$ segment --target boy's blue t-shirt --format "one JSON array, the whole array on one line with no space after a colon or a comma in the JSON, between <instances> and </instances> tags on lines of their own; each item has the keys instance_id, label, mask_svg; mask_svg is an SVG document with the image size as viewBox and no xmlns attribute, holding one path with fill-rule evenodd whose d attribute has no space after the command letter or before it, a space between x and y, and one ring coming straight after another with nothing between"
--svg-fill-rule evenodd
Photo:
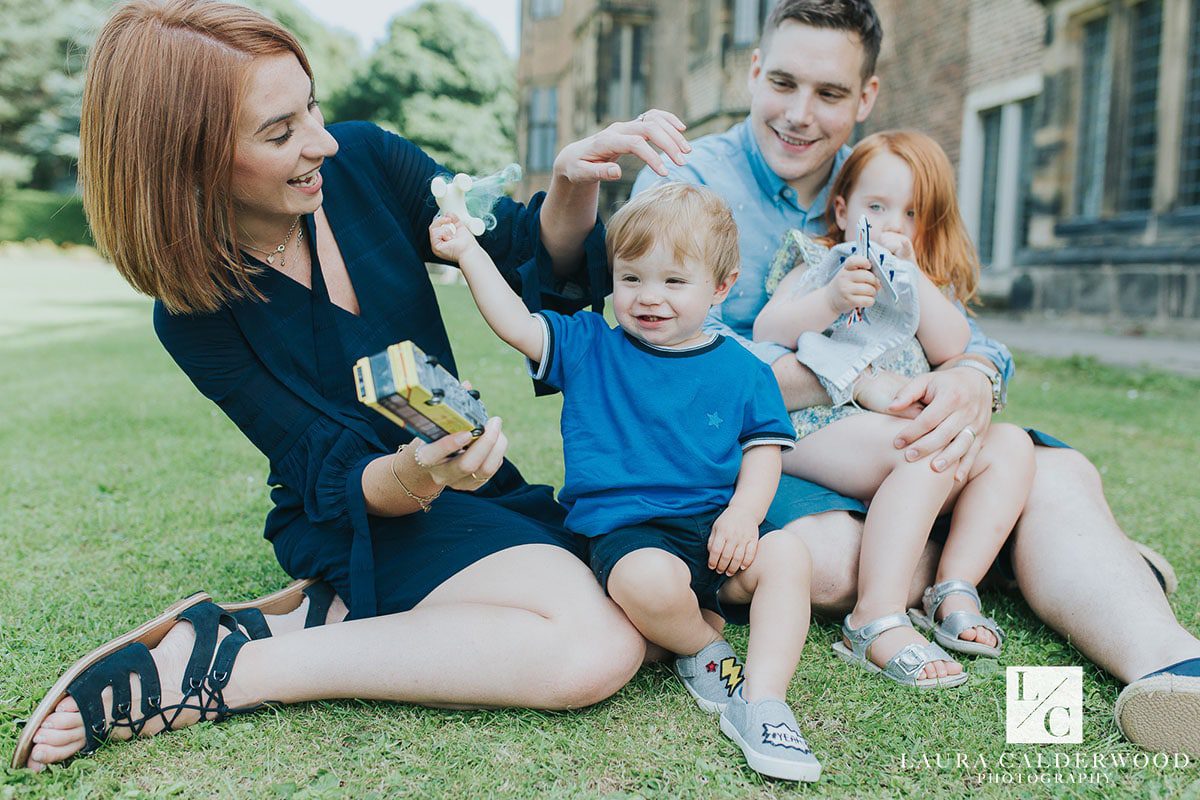
<instances>
[{"instance_id":1,"label":"boy's blue t-shirt","mask_svg":"<svg viewBox=\"0 0 1200 800\"><path fill-rule=\"evenodd\" d=\"M659 349L609 325L601 315L587 311L567 316L543 310L534 316L542 321L546 335L543 358L530 366L533 376L563 391L564 401L561 423L565 457L565 484L558 498L568 509L567 528L590 537L656 518L690 516L724 509L733 495L744 449L758 445L794 446L795 436L771 368L735 342L717 334L709 343L685 350Z\"/></svg>"}]
</instances>

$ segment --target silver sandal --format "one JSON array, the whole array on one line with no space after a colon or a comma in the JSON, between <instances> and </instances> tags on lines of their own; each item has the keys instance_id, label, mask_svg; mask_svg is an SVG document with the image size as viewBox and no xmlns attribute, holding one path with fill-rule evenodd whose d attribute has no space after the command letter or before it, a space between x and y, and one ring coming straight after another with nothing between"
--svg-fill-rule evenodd
<instances>
[{"instance_id":1,"label":"silver sandal","mask_svg":"<svg viewBox=\"0 0 1200 800\"><path fill-rule=\"evenodd\" d=\"M872 673L881 673L886 677L900 684L923 689L946 688L960 685L968 679L966 671L943 678L921 678L917 677L928 663L939 660L958 663L938 644L930 643L924 645L910 644L902 648L882 668L870 661L868 657L869 649L876 639L886 631L900 627L913 627L910 619L901 612L873 619L855 630L850 624L848 614L842 625L842 633L851 644L851 649L841 642L834 643L831 648L842 659L860 666Z\"/></svg>"},{"instance_id":2,"label":"silver sandal","mask_svg":"<svg viewBox=\"0 0 1200 800\"><path fill-rule=\"evenodd\" d=\"M996 657L1000 655L1004 637L1003 631L994 619L975 612L961 611L952 612L939 622L936 617L937 611L946 598L955 593L966 594L974 600L977 608L981 608L979 595L975 586L963 580L952 579L926 587L922 599L924 613L914 608L908 610L908 615L918 629L931 633L937 642L947 649L966 654L991 657ZM959 634L972 627L983 627L991 631L997 638L997 646L987 646L974 642L960 639Z\"/></svg>"}]
</instances>

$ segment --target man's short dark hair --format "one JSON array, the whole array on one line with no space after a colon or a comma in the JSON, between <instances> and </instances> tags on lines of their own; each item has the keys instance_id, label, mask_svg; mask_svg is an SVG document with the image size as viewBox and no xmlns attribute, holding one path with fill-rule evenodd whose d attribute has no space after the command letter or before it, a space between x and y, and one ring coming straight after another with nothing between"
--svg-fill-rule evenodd
<instances>
[{"instance_id":1,"label":"man's short dark hair","mask_svg":"<svg viewBox=\"0 0 1200 800\"><path fill-rule=\"evenodd\" d=\"M849 31L858 36L864 51L864 56L861 77L865 81L874 75L883 35L882 26L870 0L779 0L765 21L760 43L760 47L765 47L770 37L784 22L789 20L815 28Z\"/></svg>"}]
</instances>

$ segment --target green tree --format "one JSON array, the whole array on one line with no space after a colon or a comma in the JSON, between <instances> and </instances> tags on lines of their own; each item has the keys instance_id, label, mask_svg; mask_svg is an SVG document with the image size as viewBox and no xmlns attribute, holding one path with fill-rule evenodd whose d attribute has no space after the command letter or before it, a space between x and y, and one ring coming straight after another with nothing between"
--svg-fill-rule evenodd
<instances>
[{"instance_id":1,"label":"green tree","mask_svg":"<svg viewBox=\"0 0 1200 800\"><path fill-rule=\"evenodd\" d=\"M63 190L72 184L78 153L79 115L87 51L114 4L112 0L0 0L0 141L0 197L14 186ZM246 4L279 21L297 36L310 59L322 93L337 91L349 82L362 57L357 41L350 33L322 25L293 0L246 0Z\"/></svg>"},{"instance_id":2,"label":"green tree","mask_svg":"<svg viewBox=\"0 0 1200 800\"><path fill-rule=\"evenodd\" d=\"M294 34L301 43L312 67L319 99L339 93L348 85L364 57L357 40L350 32L337 28L331 28L312 16L294 0L244 0L245 4L278 22Z\"/></svg>"},{"instance_id":3,"label":"green tree","mask_svg":"<svg viewBox=\"0 0 1200 800\"><path fill-rule=\"evenodd\" d=\"M0 0L0 16L5 22L0 28L0 192L15 185L31 185L42 188L53 188L71 180L73 162L77 158L79 113L85 55L104 16L98 0Z\"/></svg>"},{"instance_id":4,"label":"green tree","mask_svg":"<svg viewBox=\"0 0 1200 800\"><path fill-rule=\"evenodd\" d=\"M370 119L403 135L452 170L479 174L497 169L515 160L515 68L494 30L470 10L453 2L429 1L391 19L386 39L377 46L354 81L330 102L334 116L341 119Z\"/></svg>"}]
</instances>

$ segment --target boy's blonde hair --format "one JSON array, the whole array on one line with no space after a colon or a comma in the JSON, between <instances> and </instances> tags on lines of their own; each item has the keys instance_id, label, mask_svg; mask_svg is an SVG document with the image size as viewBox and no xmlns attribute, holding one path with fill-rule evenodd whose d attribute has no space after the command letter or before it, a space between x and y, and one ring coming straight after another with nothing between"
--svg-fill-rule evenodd
<instances>
[{"instance_id":1,"label":"boy's blonde hair","mask_svg":"<svg viewBox=\"0 0 1200 800\"><path fill-rule=\"evenodd\" d=\"M611 270L617 258L637 259L649 252L661 241L671 245L674 260L679 263L689 258L708 266L715 283L721 285L739 266L738 230L729 207L715 192L704 187L669 181L637 194L614 214L607 227L606 249Z\"/></svg>"}]
</instances>

